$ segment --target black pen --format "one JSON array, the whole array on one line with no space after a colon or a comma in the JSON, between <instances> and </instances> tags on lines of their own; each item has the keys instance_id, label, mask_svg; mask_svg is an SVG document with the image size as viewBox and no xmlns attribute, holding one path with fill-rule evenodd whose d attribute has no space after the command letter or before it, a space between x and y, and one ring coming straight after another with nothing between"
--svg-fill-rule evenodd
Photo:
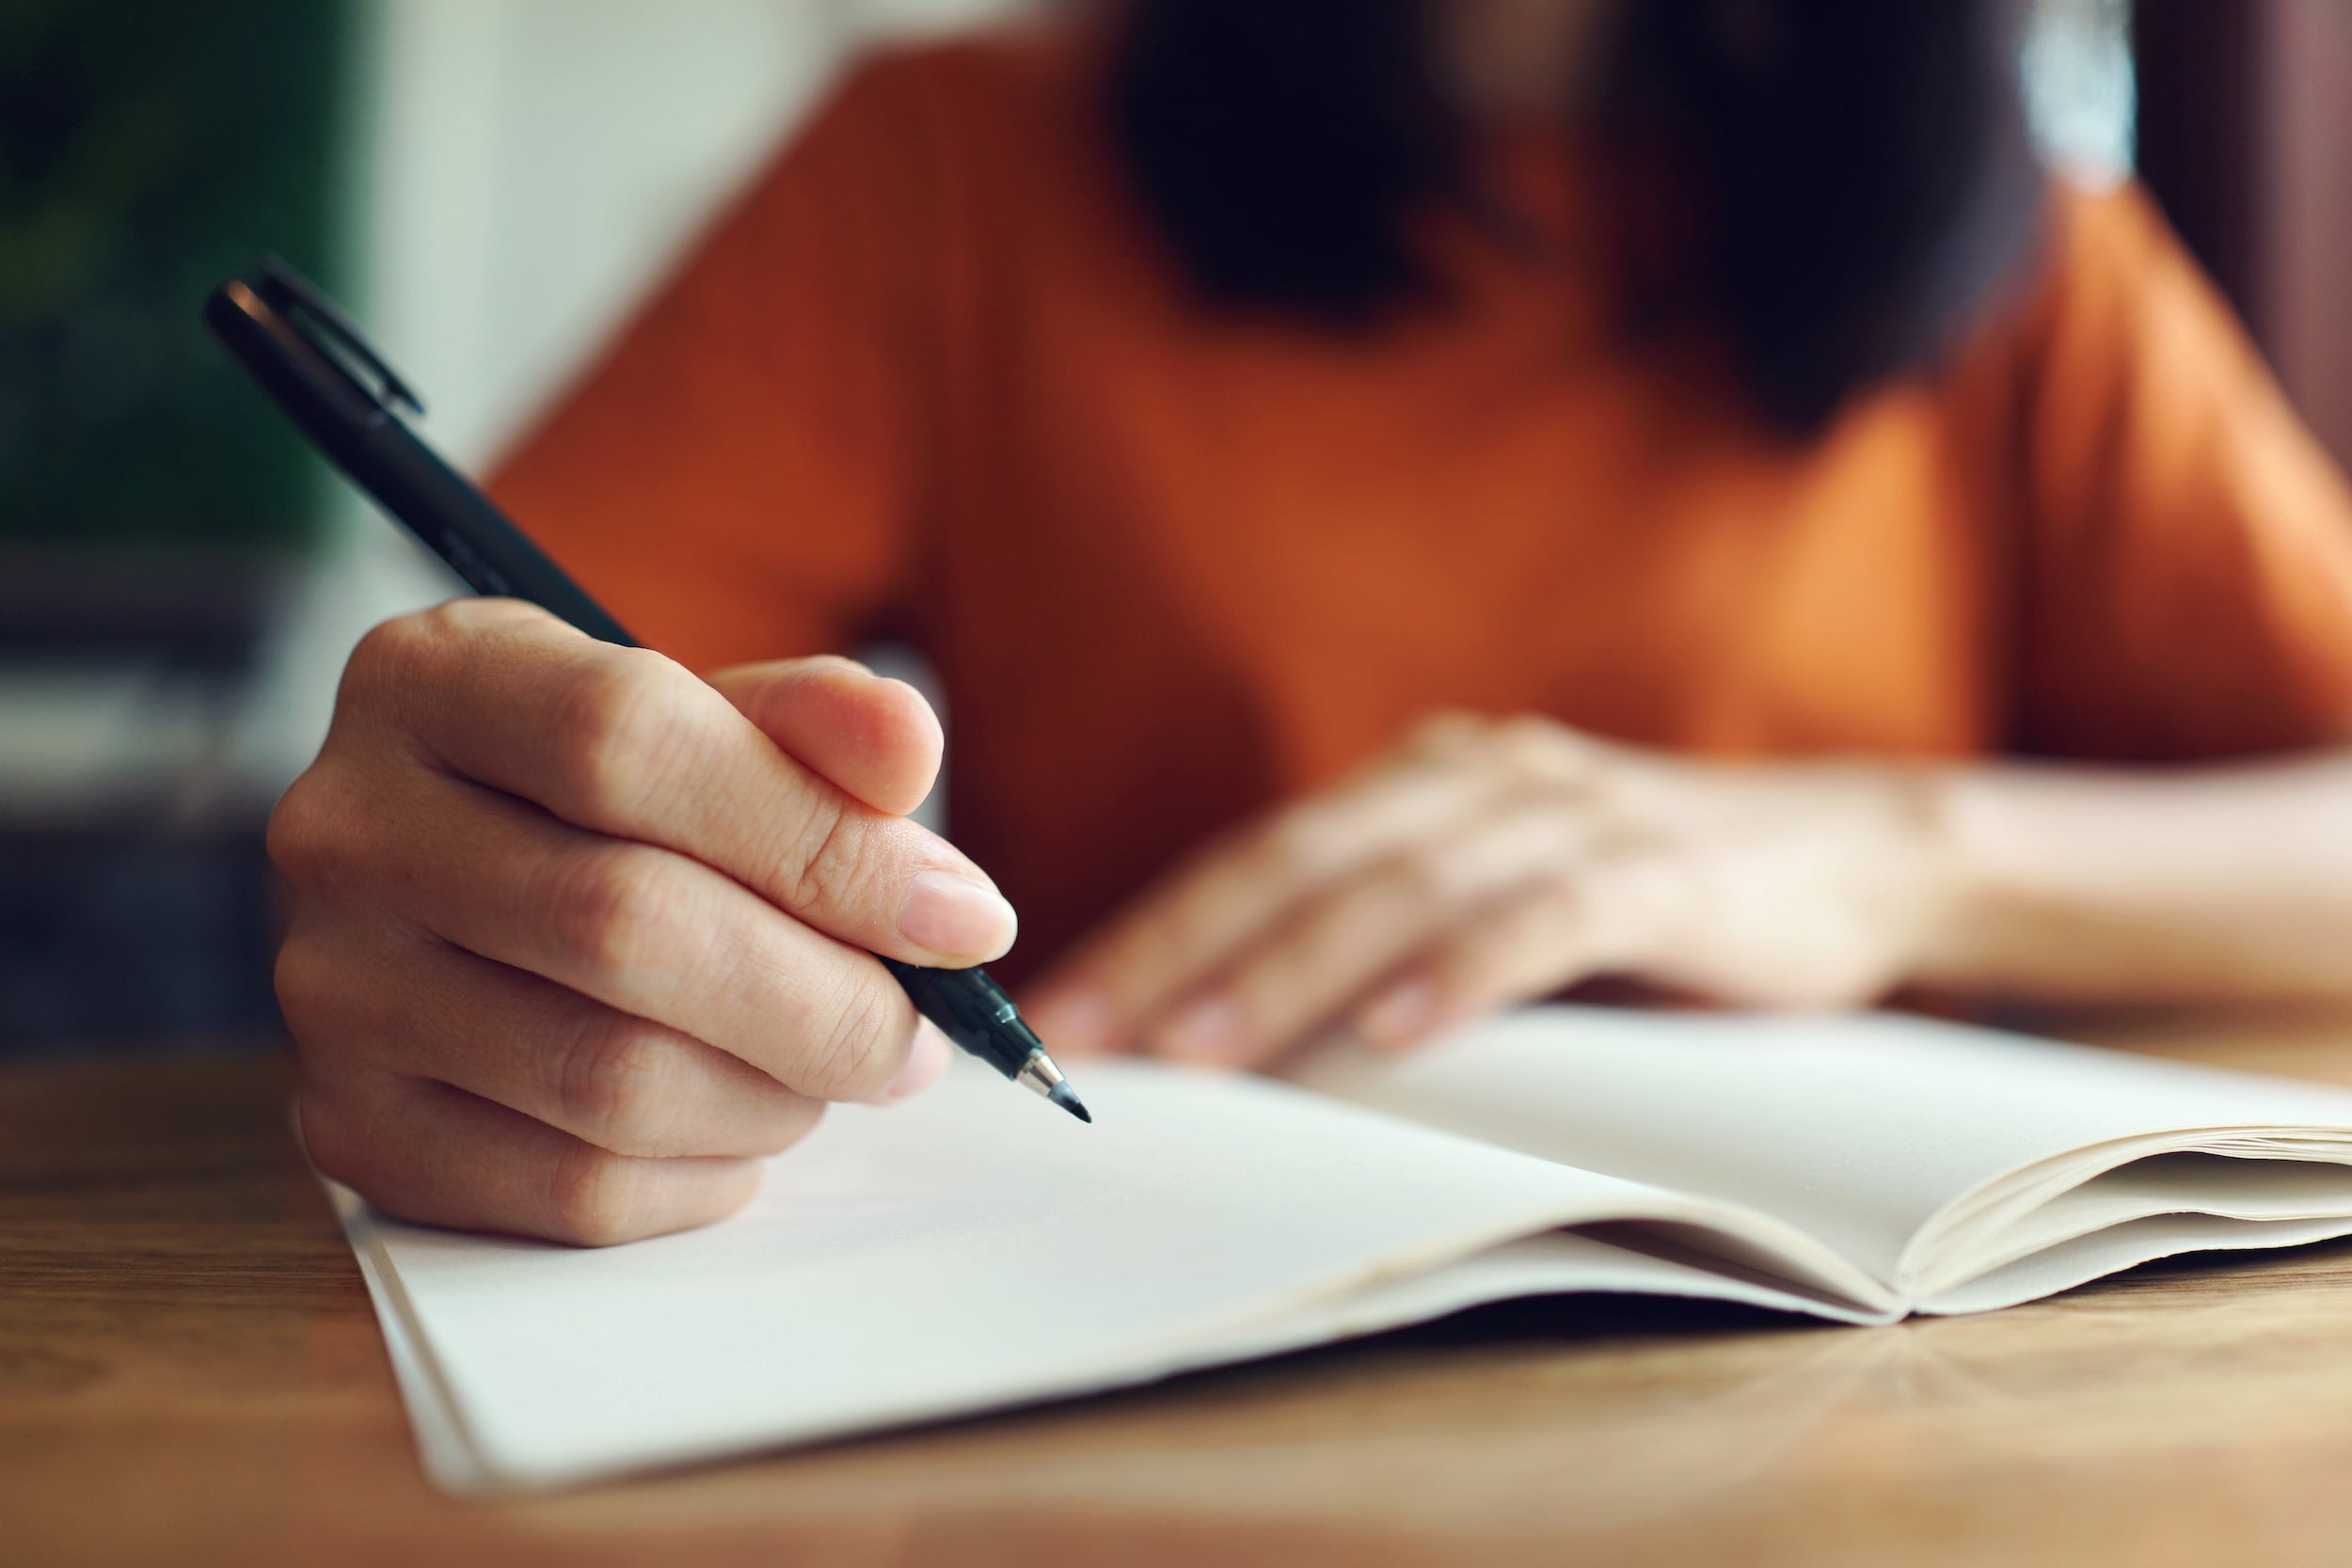
<instances>
[{"instance_id":1,"label":"black pen","mask_svg":"<svg viewBox=\"0 0 2352 1568\"><path fill-rule=\"evenodd\" d=\"M481 492L442 460L399 416L399 407L421 416L422 403L370 347L339 309L292 269L271 257L247 275L221 284L206 298L205 316L210 328L327 459L454 570L477 593L529 601L601 641L633 647L637 642ZM918 1009L958 1046L1087 1122L1092 1117L1009 997L980 968L934 969L882 958Z\"/></svg>"}]
</instances>

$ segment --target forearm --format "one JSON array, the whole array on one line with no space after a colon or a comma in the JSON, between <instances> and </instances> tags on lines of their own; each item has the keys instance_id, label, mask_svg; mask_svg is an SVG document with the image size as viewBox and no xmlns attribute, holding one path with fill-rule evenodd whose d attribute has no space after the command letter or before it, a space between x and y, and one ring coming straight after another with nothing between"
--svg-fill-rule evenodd
<instances>
[{"instance_id":1,"label":"forearm","mask_svg":"<svg viewBox=\"0 0 2352 1568\"><path fill-rule=\"evenodd\" d=\"M1932 818L1949 879L1948 911L1914 977L1931 987L2054 1002L2338 1002L2352 1000L2352 750L2262 765L2169 773L2014 766L1957 769L1931 782Z\"/></svg>"}]
</instances>

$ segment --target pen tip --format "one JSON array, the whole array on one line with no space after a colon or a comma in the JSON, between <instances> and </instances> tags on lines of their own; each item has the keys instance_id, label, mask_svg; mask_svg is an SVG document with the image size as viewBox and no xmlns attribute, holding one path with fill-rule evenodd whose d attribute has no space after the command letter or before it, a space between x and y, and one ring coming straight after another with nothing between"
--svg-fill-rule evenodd
<instances>
[{"instance_id":1,"label":"pen tip","mask_svg":"<svg viewBox=\"0 0 2352 1568\"><path fill-rule=\"evenodd\" d=\"M1092 1119L1089 1111L1065 1083L1055 1085L1047 1098L1081 1121L1090 1124Z\"/></svg>"}]
</instances>

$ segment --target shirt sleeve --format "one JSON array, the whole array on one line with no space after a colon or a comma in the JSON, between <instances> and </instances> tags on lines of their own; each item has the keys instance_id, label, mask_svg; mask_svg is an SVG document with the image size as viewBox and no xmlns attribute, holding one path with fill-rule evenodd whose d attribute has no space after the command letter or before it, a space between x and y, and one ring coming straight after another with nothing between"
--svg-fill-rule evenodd
<instances>
[{"instance_id":1,"label":"shirt sleeve","mask_svg":"<svg viewBox=\"0 0 2352 1568\"><path fill-rule=\"evenodd\" d=\"M930 383L926 232L930 182L918 58L887 57L862 68L716 223L612 344L503 462L491 488L518 522L642 640L695 668L844 648L890 617L901 596L925 475L920 389Z\"/></svg>"},{"instance_id":2,"label":"shirt sleeve","mask_svg":"<svg viewBox=\"0 0 2352 1568\"><path fill-rule=\"evenodd\" d=\"M2017 742L2028 753L2130 761L2210 760L2340 742L2352 736L2352 490L2294 412L2235 319L2142 193L2129 186L2108 196L2061 190L2054 213L2055 264L2026 319L2016 432L2022 455Z\"/></svg>"}]
</instances>

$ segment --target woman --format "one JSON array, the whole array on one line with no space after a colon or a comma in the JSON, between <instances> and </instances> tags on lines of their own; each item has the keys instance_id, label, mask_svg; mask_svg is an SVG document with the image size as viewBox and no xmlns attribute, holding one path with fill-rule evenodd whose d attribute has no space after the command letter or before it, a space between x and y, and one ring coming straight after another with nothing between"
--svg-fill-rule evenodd
<instances>
[{"instance_id":1,"label":"woman","mask_svg":"<svg viewBox=\"0 0 2352 1568\"><path fill-rule=\"evenodd\" d=\"M406 1215L596 1243L707 1221L731 1210L826 1101L910 1093L941 1057L864 949L935 964L996 958L1023 911L1033 1016L1053 1045L1263 1065L1337 1023L1398 1047L1486 1010L1610 975L1749 1005L1861 1005L1899 987L2075 1001L2352 996L2352 499L2143 198L2049 187L2023 150L1999 5L1608 4L1576 0L1139 0L1037 34L916 51L868 66L745 197L504 471L508 503L664 657L597 648L518 606L463 604L382 627L354 658L333 734L274 822L273 847L297 893L279 990L305 1059L304 1126L321 1166ZM918 641L940 667L959 734L948 816L971 861L902 818L930 787L941 738L919 698L822 653L884 631Z\"/></svg>"}]
</instances>

